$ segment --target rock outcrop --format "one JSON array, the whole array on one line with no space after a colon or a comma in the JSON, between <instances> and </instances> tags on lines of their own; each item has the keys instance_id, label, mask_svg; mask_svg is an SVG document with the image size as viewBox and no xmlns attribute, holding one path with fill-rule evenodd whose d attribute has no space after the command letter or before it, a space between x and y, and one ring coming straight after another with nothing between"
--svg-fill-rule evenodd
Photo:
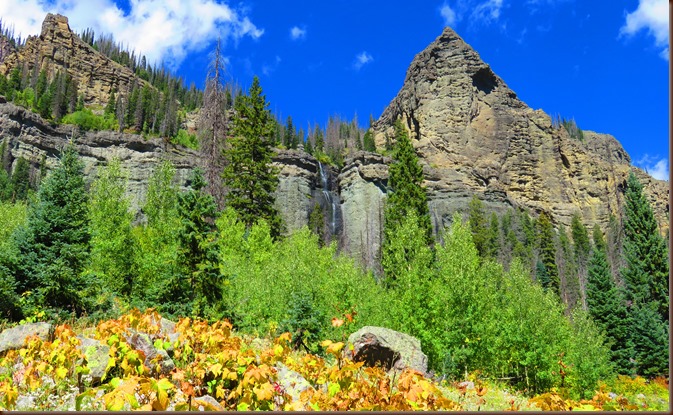
<instances>
[{"instance_id":1,"label":"rock outcrop","mask_svg":"<svg viewBox=\"0 0 673 415\"><path fill-rule=\"evenodd\" d=\"M42 25L41 35L37 36L29 36L24 46L16 50L2 48L4 57L0 62L0 74L7 75L14 67L25 68L32 74L37 64L39 70L45 69L50 75L58 71L69 74L78 84L78 95L83 95L85 104L105 106L112 90L127 91L134 82L141 84L145 82L137 77L130 69L115 62L98 52L92 47L83 41L70 29L67 17L48 13Z\"/></svg>"},{"instance_id":2,"label":"rock outcrop","mask_svg":"<svg viewBox=\"0 0 673 415\"><path fill-rule=\"evenodd\" d=\"M47 341L52 333L53 329L53 325L45 322L23 324L0 332L0 353L10 350L20 349L20 348L24 347L26 339L33 336L37 336L41 341Z\"/></svg>"},{"instance_id":3,"label":"rock outcrop","mask_svg":"<svg viewBox=\"0 0 673 415\"><path fill-rule=\"evenodd\" d=\"M387 137L391 137L394 120L401 119L409 132L424 169L431 213L435 229L449 222L453 211L466 209L472 195L476 194L483 200L487 210L501 211L511 206L519 206L534 212L547 211L555 223L568 226L574 213L578 211L589 228L598 222L604 229L611 213L619 216L626 177L632 169L643 184L663 233L668 229L668 184L653 179L638 168L631 167L628 155L612 136L586 132L582 141L571 138L564 128L555 127L550 117L542 111L530 109L452 29L446 28L442 35L413 59L402 88L374 126L376 145L382 148Z\"/></svg>"}]
</instances>

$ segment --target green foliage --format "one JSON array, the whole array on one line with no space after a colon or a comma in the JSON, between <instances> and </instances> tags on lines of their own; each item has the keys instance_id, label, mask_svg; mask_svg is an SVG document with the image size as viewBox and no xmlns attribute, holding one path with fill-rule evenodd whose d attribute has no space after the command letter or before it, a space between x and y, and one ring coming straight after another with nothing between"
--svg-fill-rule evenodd
<instances>
[{"instance_id":1,"label":"green foliage","mask_svg":"<svg viewBox=\"0 0 673 415\"><path fill-rule=\"evenodd\" d=\"M325 224L324 213L319 203L315 203L312 209L308 219L308 227L310 231L314 233L318 237L318 241L321 246L324 244L325 236Z\"/></svg>"},{"instance_id":2,"label":"green foliage","mask_svg":"<svg viewBox=\"0 0 673 415\"><path fill-rule=\"evenodd\" d=\"M174 136L171 140L172 143L193 149L199 149L199 144L197 136L194 134L189 134L185 129L179 129L175 137Z\"/></svg>"},{"instance_id":3,"label":"green foliage","mask_svg":"<svg viewBox=\"0 0 673 415\"><path fill-rule=\"evenodd\" d=\"M126 173L122 171L119 159L112 159L107 166L100 169L97 179L92 184L90 194L91 253L88 271L102 281L103 285L116 294L128 297L132 294L135 274L134 254L136 250L136 244L132 232L132 225L134 216L130 211L130 202L126 196L127 178Z\"/></svg>"},{"instance_id":4,"label":"green foliage","mask_svg":"<svg viewBox=\"0 0 673 415\"><path fill-rule=\"evenodd\" d=\"M561 225L558 232L559 242L558 249L559 251L557 256L558 260L558 270L561 282L561 289L560 291L561 297L569 310L580 304L581 300L580 282L578 277L577 266L573 252L573 248L567 234L565 227Z\"/></svg>"},{"instance_id":5,"label":"green foliage","mask_svg":"<svg viewBox=\"0 0 673 415\"><path fill-rule=\"evenodd\" d=\"M373 135L371 128L365 132L365 133L363 137L363 148L365 151L374 152L376 151L376 147Z\"/></svg>"},{"instance_id":6,"label":"green foliage","mask_svg":"<svg viewBox=\"0 0 673 415\"><path fill-rule=\"evenodd\" d=\"M559 274L556 261L555 233L548 215L544 211L539 216L537 223L537 227L539 257L545 267L549 280L549 285L542 288L549 289L558 296L560 296L560 283Z\"/></svg>"},{"instance_id":7,"label":"green foliage","mask_svg":"<svg viewBox=\"0 0 673 415\"><path fill-rule=\"evenodd\" d=\"M117 121L113 114L96 115L89 108L83 108L65 116L60 120L64 124L70 124L77 125L84 130L92 130L96 131L105 130L114 130L117 125Z\"/></svg>"},{"instance_id":8,"label":"green foliage","mask_svg":"<svg viewBox=\"0 0 673 415\"><path fill-rule=\"evenodd\" d=\"M23 293L34 290L36 303L81 314L86 308L85 289L88 285L81 275L89 257L89 222L87 198L84 182L83 165L74 148L69 146L63 150L59 167L53 171L40 188L37 202L29 211L26 226L15 233L15 242L20 253L20 260L17 265L16 276L18 293Z\"/></svg>"},{"instance_id":9,"label":"green foliage","mask_svg":"<svg viewBox=\"0 0 673 415\"><path fill-rule=\"evenodd\" d=\"M25 203L11 203L2 201L0 204L0 298L4 298L0 303L0 321L4 318L12 320L17 320L21 318L20 299L17 289L17 285L12 271L15 263L19 258L19 253L11 237L15 230L25 225L27 210ZM0 175L1 173L5 170L0 170Z\"/></svg>"},{"instance_id":10,"label":"green foliage","mask_svg":"<svg viewBox=\"0 0 673 415\"><path fill-rule=\"evenodd\" d=\"M398 287L402 290L408 290L410 282L418 279L422 280L428 278L434 254L427 244L425 230L420 225L416 212L412 210L403 218L401 223L394 227L385 227L384 240L388 241L384 244L381 264L386 273L384 282L387 287Z\"/></svg>"},{"instance_id":11,"label":"green foliage","mask_svg":"<svg viewBox=\"0 0 673 415\"><path fill-rule=\"evenodd\" d=\"M668 322L669 297L668 292L668 255L666 243L662 237L651 207L643 192L642 186L632 171L628 176L625 197L624 244L624 255L626 266L621 272L627 287L627 298L637 304L656 303L656 308L662 320Z\"/></svg>"},{"instance_id":12,"label":"green foliage","mask_svg":"<svg viewBox=\"0 0 673 415\"><path fill-rule=\"evenodd\" d=\"M206 193L204 189L206 185L202 172L197 167L192 174L190 190L178 196L178 214L181 224L178 236L178 262L181 274L187 277L172 287L173 291L169 298L176 299L186 294L186 298L194 303L193 314L203 316L209 304L213 304L222 298L221 276L218 264L213 221L216 215L217 207L212 196Z\"/></svg>"},{"instance_id":13,"label":"green foliage","mask_svg":"<svg viewBox=\"0 0 673 415\"><path fill-rule=\"evenodd\" d=\"M226 208L217 221L221 272L226 276L224 306L230 308L227 312L234 324L242 330L265 333L273 326L290 319L287 307L293 303L293 294L307 293L312 296L312 309L322 318L319 338L338 338L342 333L330 325L329 317L339 315L341 311L355 308L358 325L382 325L386 320L387 308L384 294L371 274L365 274L348 256L336 256L336 244L321 248L316 235L304 228L278 242L273 242L268 224L264 221L259 222L246 231L246 225L231 208Z\"/></svg>"},{"instance_id":14,"label":"green foliage","mask_svg":"<svg viewBox=\"0 0 673 415\"><path fill-rule=\"evenodd\" d=\"M11 187L13 194L13 200L19 200L24 201L28 199L29 193L33 188L30 179L30 167L27 161L22 156L17 161L11 177Z\"/></svg>"},{"instance_id":15,"label":"green foliage","mask_svg":"<svg viewBox=\"0 0 673 415\"><path fill-rule=\"evenodd\" d=\"M625 374L632 374L633 366L628 359L632 356L630 340L628 334L629 328L627 311L623 292L614 283L606 256L604 245L597 242L597 246L592 253L589 263L587 286L587 303L589 314L598 327L605 333L611 349L611 359L618 373Z\"/></svg>"},{"instance_id":16,"label":"green foliage","mask_svg":"<svg viewBox=\"0 0 673 415\"><path fill-rule=\"evenodd\" d=\"M389 183L390 190L387 197L384 218L384 234L382 252L382 264L386 277L386 285L393 285L396 279L401 275L402 269L397 266L404 256L394 246L398 231L403 226L404 218L411 215L415 216L423 235L423 244L428 245L432 239L432 229L430 221L426 192L422 185L423 179L423 171L405 129L399 120L395 124L395 151L393 157L394 161L389 170Z\"/></svg>"},{"instance_id":17,"label":"green foliage","mask_svg":"<svg viewBox=\"0 0 673 415\"><path fill-rule=\"evenodd\" d=\"M636 372L646 377L665 376L669 370L669 325L661 319L656 302L652 302L633 305L629 311L631 324L629 334L634 349Z\"/></svg>"},{"instance_id":18,"label":"green foliage","mask_svg":"<svg viewBox=\"0 0 673 415\"><path fill-rule=\"evenodd\" d=\"M275 239L281 234L282 222L279 214L274 206L274 193L278 185L277 169L271 165L273 124L266 100L257 77L254 77L248 96L242 96L235 102L236 116L234 120L233 136L230 142L230 146L224 155L228 162L223 173L224 184L230 189L227 195L227 204L235 210L249 229L257 221L262 219L268 222L272 230L272 235Z\"/></svg>"},{"instance_id":19,"label":"green foliage","mask_svg":"<svg viewBox=\"0 0 673 415\"><path fill-rule=\"evenodd\" d=\"M472 235L472 238L479 255L483 258L487 256L487 245L489 237L488 233L489 230L483 207L483 204L479 198L474 194L470 202L468 209L468 219Z\"/></svg>"},{"instance_id":20,"label":"green foliage","mask_svg":"<svg viewBox=\"0 0 673 415\"><path fill-rule=\"evenodd\" d=\"M153 306L170 314L182 312L182 316L190 314L189 305L167 301L165 297L166 293L171 291L171 284L180 279L179 269L177 265L178 247L178 233L181 226L178 214L178 189L174 183L175 169L169 161L165 161L155 169L149 180L146 202L142 210L147 218L147 225L134 228L134 235L139 244L136 256L137 276L137 281L134 285L140 289L134 291L133 296L136 303L145 306Z\"/></svg>"},{"instance_id":21,"label":"green foliage","mask_svg":"<svg viewBox=\"0 0 673 415\"><path fill-rule=\"evenodd\" d=\"M287 305L287 318L281 322L279 328L281 332L291 332L295 349L302 347L307 351L314 354L318 352L318 342L323 339L319 336L323 330L327 317L316 307L313 293L304 291L300 292L293 292L290 296L290 301Z\"/></svg>"}]
</instances>

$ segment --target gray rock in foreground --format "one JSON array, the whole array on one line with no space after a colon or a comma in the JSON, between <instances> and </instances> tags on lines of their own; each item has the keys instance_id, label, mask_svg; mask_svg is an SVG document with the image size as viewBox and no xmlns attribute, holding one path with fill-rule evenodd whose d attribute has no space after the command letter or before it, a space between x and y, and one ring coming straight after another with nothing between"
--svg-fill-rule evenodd
<instances>
[{"instance_id":1,"label":"gray rock in foreground","mask_svg":"<svg viewBox=\"0 0 673 415\"><path fill-rule=\"evenodd\" d=\"M45 322L39 322L20 325L3 331L0 335L0 353L10 350L19 349L24 346L25 340L29 337L35 335L42 340L45 341L49 339L50 334L53 330L53 325Z\"/></svg>"}]
</instances>

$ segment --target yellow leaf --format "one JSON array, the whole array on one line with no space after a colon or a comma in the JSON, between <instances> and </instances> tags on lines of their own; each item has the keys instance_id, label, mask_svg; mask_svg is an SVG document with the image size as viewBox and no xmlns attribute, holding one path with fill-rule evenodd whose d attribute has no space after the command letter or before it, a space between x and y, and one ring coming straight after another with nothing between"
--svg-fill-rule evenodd
<instances>
[{"instance_id":1,"label":"yellow leaf","mask_svg":"<svg viewBox=\"0 0 673 415\"><path fill-rule=\"evenodd\" d=\"M69 370L63 367L60 367L56 369L56 378L59 379L64 379L66 376Z\"/></svg>"},{"instance_id":2,"label":"yellow leaf","mask_svg":"<svg viewBox=\"0 0 673 415\"><path fill-rule=\"evenodd\" d=\"M321 342L321 346L324 347L329 347L333 342L330 340L323 340L325 341Z\"/></svg>"},{"instance_id":3,"label":"yellow leaf","mask_svg":"<svg viewBox=\"0 0 673 415\"><path fill-rule=\"evenodd\" d=\"M258 387L253 389L258 400L262 401L263 400L271 400L273 397L274 393L274 389L272 385L267 382L262 384Z\"/></svg>"},{"instance_id":4,"label":"yellow leaf","mask_svg":"<svg viewBox=\"0 0 673 415\"><path fill-rule=\"evenodd\" d=\"M326 352L334 355L337 356L345 346L343 342L337 342L339 343L334 343L329 345L327 348Z\"/></svg>"},{"instance_id":5,"label":"yellow leaf","mask_svg":"<svg viewBox=\"0 0 673 415\"><path fill-rule=\"evenodd\" d=\"M276 344L278 345L275 345L273 350L275 356L281 356L283 353L284 349L281 344Z\"/></svg>"}]
</instances>

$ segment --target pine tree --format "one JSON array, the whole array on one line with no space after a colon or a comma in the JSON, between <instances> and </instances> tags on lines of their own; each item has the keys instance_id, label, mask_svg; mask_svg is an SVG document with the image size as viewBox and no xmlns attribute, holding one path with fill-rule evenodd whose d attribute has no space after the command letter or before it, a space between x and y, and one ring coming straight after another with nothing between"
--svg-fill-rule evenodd
<instances>
[{"instance_id":1,"label":"pine tree","mask_svg":"<svg viewBox=\"0 0 673 415\"><path fill-rule=\"evenodd\" d=\"M271 139L273 132L273 122L268 106L257 77L254 77L248 96L241 96L236 103L236 115L230 147L225 154L228 163L223 172L224 183L229 189L227 196L227 205L233 208L248 228L260 219L265 219L271 228L271 233L274 238L280 236L282 224L280 216L274 206L274 193L278 185L277 169L271 165L272 157Z\"/></svg>"},{"instance_id":2,"label":"pine tree","mask_svg":"<svg viewBox=\"0 0 673 415\"><path fill-rule=\"evenodd\" d=\"M492 212L490 219L490 224L489 228L487 232L486 245L485 251L486 257L496 260L498 256L500 242L499 223L498 218L495 212Z\"/></svg>"},{"instance_id":3,"label":"pine tree","mask_svg":"<svg viewBox=\"0 0 673 415\"><path fill-rule=\"evenodd\" d=\"M287 148L296 148L295 143L295 132L291 116L288 116L285 127L283 137L282 144Z\"/></svg>"},{"instance_id":4,"label":"pine tree","mask_svg":"<svg viewBox=\"0 0 673 415\"><path fill-rule=\"evenodd\" d=\"M17 270L16 277L19 293L33 291L38 304L44 305L75 312L80 315L85 309L85 299L83 293L87 285L81 275L89 256L89 222L87 196L84 182L83 165L73 147L69 146L62 153L59 166L45 181L40 188L37 203L29 212L26 226L16 236L16 243L22 258Z\"/></svg>"},{"instance_id":5,"label":"pine tree","mask_svg":"<svg viewBox=\"0 0 673 415\"><path fill-rule=\"evenodd\" d=\"M611 358L619 374L632 374L633 366L629 360L633 353L628 334L629 328L627 310L623 293L614 283L605 252L605 244L601 236L595 243L595 247L591 255L588 265L587 288L587 304L589 313L600 329L604 331L611 346Z\"/></svg>"},{"instance_id":6,"label":"pine tree","mask_svg":"<svg viewBox=\"0 0 673 415\"><path fill-rule=\"evenodd\" d=\"M622 272L627 288L628 299L638 304L649 302L657 302L657 309L662 319L667 322L669 302L668 289L668 254L665 240L660 235L659 228L650 205L642 191L642 186L632 171L628 176L625 197L624 246L625 267Z\"/></svg>"},{"instance_id":7,"label":"pine tree","mask_svg":"<svg viewBox=\"0 0 673 415\"><path fill-rule=\"evenodd\" d=\"M557 265L556 262L556 250L554 238L555 233L548 215L544 212L542 212L539 217L537 222L537 226L539 257L545 267L549 280L549 285L542 287L550 289L556 294L560 296L560 283Z\"/></svg>"},{"instance_id":8,"label":"pine tree","mask_svg":"<svg viewBox=\"0 0 673 415\"><path fill-rule=\"evenodd\" d=\"M572 217L571 224L571 229L574 252L574 258L577 269L577 273L579 280L581 292L584 293L586 285L588 260L591 252L591 245L586 227L582 224L579 214L575 213ZM582 306L587 307L584 300ZM585 298L583 294L581 298Z\"/></svg>"},{"instance_id":9,"label":"pine tree","mask_svg":"<svg viewBox=\"0 0 673 415\"><path fill-rule=\"evenodd\" d=\"M557 256L557 262L561 285L561 297L566 304L568 310L574 308L581 300L580 283L578 277L577 268L572 247L564 226L561 224L558 231L559 241Z\"/></svg>"}]
</instances>

